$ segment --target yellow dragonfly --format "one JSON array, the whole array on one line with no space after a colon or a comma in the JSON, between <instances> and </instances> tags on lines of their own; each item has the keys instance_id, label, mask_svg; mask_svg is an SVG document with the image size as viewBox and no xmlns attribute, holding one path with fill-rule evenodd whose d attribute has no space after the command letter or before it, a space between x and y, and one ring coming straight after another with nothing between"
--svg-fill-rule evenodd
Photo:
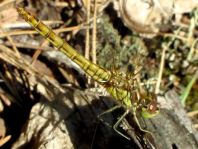
<instances>
[{"instance_id":1,"label":"yellow dragonfly","mask_svg":"<svg viewBox=\"0 0 198 149\"><path fill-rule=\"evenodd\" d=\"M91 77L97 82L104 87L115 100L118 101L119 105L114 108L115 109L121 107L121 106L125 108L126 110L124 113L116 123L113 127L115 131L124 137L128 138L116 129L117 127L129 112L131 112L134 116L134 118L141 130L148 132L145 130L141 129L136 114L138 112L140 112L143 118L151 118L153 117L159 112L155 98L153 99L142 97L141 96L142 100L138 100L134 95L133 89L130 88L133 83L128 80L134 80L128 77L132 77L131 76L123 73L121 72L115 73L105 69L91 62L75 51L75 49L53 32L51 28L48 27L29 13L24 9L20 7L16 9L18 10L18 12L25 20L28 23L39 33L43 36L50 42L59 50L61 51L77 64ZM106 113L105 111L103 114ZM111 111L113 110L108 110Z\"/></svg>"}]
</instances>

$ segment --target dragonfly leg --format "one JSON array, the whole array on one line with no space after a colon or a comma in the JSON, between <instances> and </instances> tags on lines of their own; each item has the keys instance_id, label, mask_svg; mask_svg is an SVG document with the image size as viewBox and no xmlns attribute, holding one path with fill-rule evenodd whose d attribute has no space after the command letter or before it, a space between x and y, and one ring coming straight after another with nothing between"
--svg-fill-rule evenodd
<instances>
[{"instance_id":1,"label":"dragonfly leg","mask_svg":"<svg viewBox=\"0 0 198 149\"><path fill-rule=\"evenodd\" d=\"M97 116L99 120L100 120L105 124L110 127L111 127L109 123L105 122L101 117L106 114L110 113L122 107L120 106L122 105L117 105L103 112Z\"/></svg>"},{"instance_id":2,"label":"dragonfly leg","mask_svg":"<svg viewBox=\"0 0 198 149\"><path fill-rule=\"evenodd\" d=\"M105 111L98 115L98 118L102 117L104 114L110 113L116 110L117 109L121 108L121 105L117 105Z\"/></svg>"},{"instance_id":3,"label":"dragonfly leg","mask_svg":"<svg viewBox=\"0 0 198 149\"><path fill-rule=\"evenodd\" d=\"M119 125L129 112L131 110L126 110L124 113L115 124L113 127L113 128L118 134L122 136L128 140L130 140L129 137L128 137L122 133L118 130L117 129L117 128Z\"/></svg>"},{"instance_id":4,"label":"dragonfly leg","mask_svg":"<svg viewBox=\"0 0 198 149\"><path fill-rule=\"evenodd\" d=\"M110 124L104 121L101 117L106 114L110 113L116 110L117 109L121 108L121 105L117 105L103 112L96 117L101 121L103 122L101 123L103 123L109 127L111 127L112 128ZM97 125L95 130L93 139L92 140L92 146L95 139L96 132L98 125ZM91 146L91 148L92 148L92 147Z\"/></svg>"},{"instance_id":5,"label":"dragonfly leg","mask_svg":"<svg viewBox=\"0 0 198 149\"><path fill-rule=\"evenodd\" d=\"M137 117L136 112L136 111L133 112L134 118L134 119L137 125L142 132L148 133L152 135L152 132L149 131L141 127L141 126Z\"/></svg>"}]
</instances>

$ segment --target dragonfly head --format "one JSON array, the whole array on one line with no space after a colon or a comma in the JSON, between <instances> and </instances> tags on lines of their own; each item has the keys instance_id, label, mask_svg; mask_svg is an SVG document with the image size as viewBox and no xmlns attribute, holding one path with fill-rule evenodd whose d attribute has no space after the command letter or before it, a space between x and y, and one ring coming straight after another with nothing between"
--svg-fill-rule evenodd
<instances>
[{"instance_id":1,"label":"dragonfly head","mask_svg":"<svg viewBox=\"0 0 198 149\"><path fill-rule=\"evenodd\" d=\"M152 100L150 100L150 102L146 104L142 107L141 112L142 117L147 118L151 118L155 116L159 113L159 108L157 102L156 97L153 96Z\"/></svg>"}]
</instances>

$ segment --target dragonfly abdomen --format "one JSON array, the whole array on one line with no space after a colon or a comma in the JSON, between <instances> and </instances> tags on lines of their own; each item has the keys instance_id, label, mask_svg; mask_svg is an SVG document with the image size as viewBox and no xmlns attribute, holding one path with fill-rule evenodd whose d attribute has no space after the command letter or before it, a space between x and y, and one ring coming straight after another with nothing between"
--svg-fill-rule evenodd
<instances>
[{"instance_id":1,"label":"dragonfly abdomen","mask_svg":"<svg viewBox=\"0 0 198 149\"><path fill-rule=\"evenodd\" d=\"M27 22L33 27L34 27L37 32L38 32L43 36L50 42L59 50L63 52L65 54L72 60L76 63L90 76L95 80L101 84L103 84L102 85L110 80L111 75L110 71L105 70L97 65L88 60L79 54L66 42L57 35L47 26L40 21L38 20L22 8L17 8L18 11L26 21Z\"/></svg>"}]
</instances>

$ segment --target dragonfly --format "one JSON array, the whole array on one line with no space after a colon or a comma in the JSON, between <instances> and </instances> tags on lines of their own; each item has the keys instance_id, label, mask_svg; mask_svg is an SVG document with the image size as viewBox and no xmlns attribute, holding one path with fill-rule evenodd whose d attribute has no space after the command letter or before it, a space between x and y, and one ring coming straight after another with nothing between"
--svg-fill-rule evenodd
<instances>
[{"instance_id":1,"label":"dragonfly","mask_svg":"<svg viewBox=\"0 0 198 149\"><path fill-rule=\"evenodd\" d=\"M156 98L152 98L143 97L143 99L139 100L134 96L134 92L131 88L134 80L128 77L133 77L131 76L121 72L117 72L117 73L105 69L94 63L93 63L81 55L72 47L65 41L53 32L51 28L47 26L39 20L33 16L23 8L22 7L18 7L17 9L18 13L22 16L24 20L32 26L37 32L43 36L52 44L59 50L61 51L74 62L82 68L86 74L92 78L99 84L103 86L106 90L119 104L112 109L115 109L122 107L127 110L125 110L125 111L116 123L114 124L113 129L119 134L124 137L128 139L124 134L117 130L117 127L127 115L130 111L134 116L134 118L136 122L142 131L144 131L149 132L140 127L139 122L137 118L137 112L140 112L140 115L144 118L151 118L158 114L159 112L159 108L158 110ZM110 111L112 111L113 110L111 109L99 115L102 115Z\"/></svg>"}]
</instances>

